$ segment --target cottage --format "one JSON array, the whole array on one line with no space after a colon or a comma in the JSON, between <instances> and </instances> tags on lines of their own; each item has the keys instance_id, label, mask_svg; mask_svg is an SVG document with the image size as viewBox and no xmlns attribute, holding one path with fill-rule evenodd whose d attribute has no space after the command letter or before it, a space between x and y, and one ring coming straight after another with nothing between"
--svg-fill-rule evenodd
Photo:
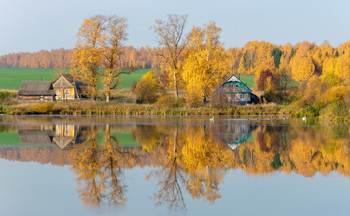
<instances>
[{"instance_id":1,"label":"cottage","mask_svg":"<svg viewBox=\"0 0 350 216\"><path fill-rule=\"evenodd\" d=\"M221 93L226 99L227 103L231 104L235 104L244 105L248 103L257 103L259 102L259 98L254 94L253 94L251 89L246 86L243 82L234 75L232 75L229 79L222 84L217 90L217 92Z\"/></svg>"},{"instance_id":2,"label":"cottage","mask_svg":"<svg viewBox=\"0 0 350 216\"><path fill-rule=\"evenodd\" d=\"M55 99L55 95L50 81L22 81L18 93L18 100L37 101L54 101Z\"/></svg>"},{"instance_id":3,"label":"cottage","mask_svg":"<svg viewBox=\"0 0 350 216\"><path fill-rule=\"evenodd\" d=\"M52 84L56 97L56 99L61 100L74 100L78 99L82 97L82 95L84 84L78 81L70 74L63 74L55 80Z\"/></svg>"}]
</instances>

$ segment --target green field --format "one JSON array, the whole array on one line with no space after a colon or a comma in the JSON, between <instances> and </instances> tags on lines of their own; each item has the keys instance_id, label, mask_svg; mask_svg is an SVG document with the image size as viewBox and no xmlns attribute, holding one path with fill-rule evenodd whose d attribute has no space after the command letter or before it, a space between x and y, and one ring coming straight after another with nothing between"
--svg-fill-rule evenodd
<instances>
[{"instance_id":1,"label":"green field","mask_svg":"<svg viewBox=\"0 0 350 216\"><path fill-rule=\"evenodd\" d=\"M38 69L16 68L0 68L0 89L18 90L22 81L53 81L55 74L55 69ZM149 71L149 69L140 69L130 74L120 76L123 78L122 83L118 87L118 89L129 89L133 81L138 81L143 75ZM98 87L102 87L101 83Z\"/></svg>"},{"instance_id":2,"label":"green field","mask_svg":"<svg viewBox=\"0 0 350 216\"><path fill-rule=\"evenodd\" d=\"M11 68L0 68L0 89L18 90L22 81L52 81L55 76L55 69L45 69ZM140 69L130 74L125 74L121 75L122 80L121 84L116 89L129 89L131 86L133 81L138 81L146 73L151 69ZM247 85L251 89L254 85L254 76L240 76L241 81ZM100 82L98 86L102 90L102 83Z\"/></svg>"},{"instance_id":3,"label":"green field","mask_svg":"<svg viewBox=\"0 0 350 216\"><path fill-rule=\"evenodd\" d=\"M241 79L240 80L250 88L254 87L254 82L255 76L241 76L237 78Z\"/></svg>"},{"instance_id":4,"label":"green field","mask_svg":"<svg viewBox=\"0 0 350 216\"><path fill-rule=\"evenodd\" d=\"M119 144L125 148L137 147L141 147L135 139L134 141L130 133L124 133L112 132L111 135L112 136L118 140L121 143ZM98 133L97 141L101 146L104 141L104 139L105 133L101 132Z\"/></svg>"},{"instance_id":5,"label":"green field","mask_svg":"<svg viewBox=\"0 0 350 216\"><path fill-rule=\"evenodd\" d=\"M5 145L22 145L21 141L17 132L3 132L5 133L0 133L0 146Z\"/></svg>"}]
</instances>

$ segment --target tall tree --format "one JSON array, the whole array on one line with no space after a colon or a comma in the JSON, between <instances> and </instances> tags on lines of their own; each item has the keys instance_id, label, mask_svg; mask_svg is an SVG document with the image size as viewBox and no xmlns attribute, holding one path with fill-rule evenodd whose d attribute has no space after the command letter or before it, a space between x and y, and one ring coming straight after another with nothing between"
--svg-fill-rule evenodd
<instances>
[{"instance_id":1,"label":"tall tree","mask_svg":"<svg viewBox=\"0 0 350 216\"><path fill-rule=\"evenodd\" d=\"M85 20L79 29L77 36L78 39L76 44L76 48L74 52L72 58L73 68L73 73L82 81L87 84L86 93L93 100L95 100L97 95L97 85L99 76L98 69L100 65L101 61L101 56L102 52L101 47L106 39L105 30L105 26L106 20L104 16L98 15Z\"/></svg>"},{"instance_id":2,"label":"tall tree","mask_svg":"<svg viewBox=\"0 0 350 216\"><path fill-rule=\"evenodd\" d=\"M200 101L205 102L208 96L210 96L212 88L216 86L221 80L228 70L228 65L227 56L223 45L220 41L220 36L221 28L217 27L215 23L213 22L203 28L199 27L194 27L187 38L189 49L183 64L183 78L186 88L186 92L190 101L193 99L193 102L190 102L190 105L196 105Z\"/></svg>"},{"instance_id":3,"label":"tall tree","mask_svg":"<svg viewBox=\"0 0 350 216\"><path fill-rule=\"evenodd\" d=\"M127 38L126 27L127 29L127 21L124 17L120 18L116 16L110 16L106 18L107 21L105 29L106 40L103 43L103 63L102 65L104 69L103 73L103 77L102 81L104 85L104 90L106 97L106 101L109 102L110 98L111 91L116 88L119 83L119 78L121 74L129 74L132 70L128 68L124 68L121 62L121 57L124 52L124 48L122 44Z\"/></svg>"},{"instance_id":4,"label":"tall tree","mask_svg":"<svg viewBox=\"0 0 350 216\"><path fill-rule=\"evenodd\" d=\"M154 25L151 27L156 35L157 35L156 39L159 45L163 49L158 49L156 53L158 55L162 58L166 65L167 70L169 71L172 76L173 86L175 97L178 98L178 92L179 66L182 56L181 56L185 48L186 43L183 37L185 27L188 15L183 15L169 14L167 20L156 20Z\"/></svg>"}]
</instances>

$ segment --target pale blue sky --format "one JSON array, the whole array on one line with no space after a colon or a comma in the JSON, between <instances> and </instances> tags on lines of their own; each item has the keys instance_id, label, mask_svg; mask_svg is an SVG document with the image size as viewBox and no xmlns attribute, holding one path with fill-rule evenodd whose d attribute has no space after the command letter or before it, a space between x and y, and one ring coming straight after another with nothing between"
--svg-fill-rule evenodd
<instances>
[{"instance_id":1,"label":"pale blue sky","mask_svg":"<svg viewBox=\"0 0 350 216\"><path fill-rule=\"evenodd\" d=\"M334 47L350 39L350 0L335 0L331 1L317 0L191 0L0 0L0 55L13 52L47 50L58 48L73 48L76 41L76 34L84 19L97 14L122 16L127 18L129 26L128 31L129 35L127 44L137 47L148 45L152 47L156 46L153 33L149 28L153 24L155 19L164 19L168 13L189 14L187 32L194 25L202 25L214 20L223 30L221 38L226 47L242 47L246 42L254 40L264 40L279 45L288 42L295 44L305 40L319 44L327 39Z\"/></svg>"}]
</instances>

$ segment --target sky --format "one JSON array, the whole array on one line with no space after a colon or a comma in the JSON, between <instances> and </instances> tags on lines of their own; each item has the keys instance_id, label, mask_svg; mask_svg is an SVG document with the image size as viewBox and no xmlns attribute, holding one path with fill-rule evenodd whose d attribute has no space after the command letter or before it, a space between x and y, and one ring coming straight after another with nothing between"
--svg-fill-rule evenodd
<instances>
[{"instance_id":1,"label":"sky","mask_svg":"<svg viewBox=\"0 0 350 216\"><path fill-rule=\"evenodd\" d=\"M150 30L150 26L154 24L154 19L166 19L167 14L175 13L180 15L188 14L188 21L185 32L190 31L193 26L202 26L212 21L222 28L221 39L226 48L233 47L243 47L248 41L257 40L264 40L280 46L290 41L293 45L303 41L308 41L322 44L326 39L333 47L350 40L350 1L346 0L219 0L0 0L0 55L16 52L31 52L61 48L69 49L74 47L78 30L84 19L98 14L105 15L115 15L128 18L128 40L125 44L136 47L147 46L153 47L157 46L154 33Z\"/></svg>"}]
</instances>

